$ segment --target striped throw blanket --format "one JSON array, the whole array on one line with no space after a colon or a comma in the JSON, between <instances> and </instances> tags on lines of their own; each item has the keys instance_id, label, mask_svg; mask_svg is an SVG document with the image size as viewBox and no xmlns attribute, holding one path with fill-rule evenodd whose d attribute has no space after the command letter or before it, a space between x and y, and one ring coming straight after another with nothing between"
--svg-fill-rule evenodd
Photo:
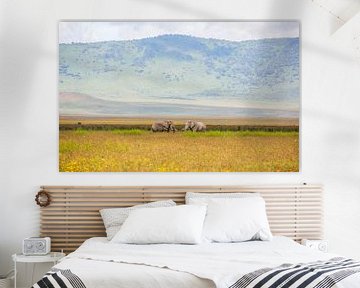
<instances>
[{"instance_id":1,"label":"striped throw blanket","mask_svg":"<svg viewBox=\"0 0 360 288\"><path fill-rule=\"evenodd\" d=\"M284 264L276 268L269 268L261 269L245 275L228 288L330 288L335 286L339 282L349 276L360 272L360 262L351 259L339 258L334 258L327 261L319 261L311 263L299 264L295 265L291 264Z\"/></svg>"},{"instance_id":2,"label":"striped throw blanket","mask_svg":"<svg viewBox=\"0 0 360 288\"><path fill-rule=\"evenodd\" d=\"M360 262L351 259L339 258L334 258L327 261L320 261L302 264L284 264L275 268L264 268L250 273L243 276L228 288L329 288L334 287L339 282L349 276L360 272ZM45 275L42 279L32 286L32 288L86 288L82 280L68 269L64 270L54 268Z\"/></svg>"},{"instance_id":3,"label":"striped throw blanket","mask_svg":"<svg viewBox=\"0 0 360 288\"><path fill-rule=\"evenodd\" d=\"M52 270L47 273L46 274L42 279L32 286L32 288L82 288L86 288L82 281L78 276L74 274L68 269L64 270L58 269L53 268Z\"/></svg>"}]
</instances>

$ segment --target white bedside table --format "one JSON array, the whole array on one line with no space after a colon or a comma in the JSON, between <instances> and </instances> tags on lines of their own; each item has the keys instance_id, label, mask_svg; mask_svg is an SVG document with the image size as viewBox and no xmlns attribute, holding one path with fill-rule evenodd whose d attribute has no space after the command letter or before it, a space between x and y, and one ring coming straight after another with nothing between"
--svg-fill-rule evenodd
<instances>
[{"instance_id":1,"label":"white bedside table","mask_svg":"<svg viewBox=\"0 0 360 288\"><path fill-rule=\"evenodd\" d=\"M32 263L36 266L36 263L44 263L48 262L51 263L51 261L54 265L58 263L58 261L64 257L65 257L65 253L55 252L50 252L49 254L45 255L33 256L29 256L21 254L16 254L12 255L12 258L14 262L15 277L14 278L14 288L18 287L17 286L17 263ZM32 269L31 281L31 285L33 285L34 267L34 265Z\"/></svg>"}]
</instances>

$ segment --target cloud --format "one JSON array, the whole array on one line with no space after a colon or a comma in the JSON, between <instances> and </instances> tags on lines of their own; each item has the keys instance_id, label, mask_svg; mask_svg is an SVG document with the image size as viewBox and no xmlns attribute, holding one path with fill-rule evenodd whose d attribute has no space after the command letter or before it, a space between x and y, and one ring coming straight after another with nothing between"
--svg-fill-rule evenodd
<instances>
[{"instance_id":1,"label":"cloud","mask_svg":"<svg viewBox=\"0 0 360 288\"><path fill-rule=\"evenodd\" d=\"M299 22L295 21L268 21L258 22L252 21L202 22L140 22L112 22L60 22L59 27L59 43L83 42L94 42L116 40L128 40L146 38L166 34L183 34L206 38L214 38L235 41L269 38L294 37L299 37Z\"/></svg>"}]
</instances>

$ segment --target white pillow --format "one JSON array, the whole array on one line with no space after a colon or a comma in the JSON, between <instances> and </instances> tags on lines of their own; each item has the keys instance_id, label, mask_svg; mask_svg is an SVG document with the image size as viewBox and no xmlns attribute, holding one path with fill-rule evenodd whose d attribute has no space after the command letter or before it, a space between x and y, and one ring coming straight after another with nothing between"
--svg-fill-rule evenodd
<instances>
[{"instance_id":1,"label":"white pillow","mask_svg":"<svg viewBox=\"0 0 360 288\"><path fill-rule=\"evenodd\" d=\"M176 206L175 202L171 200L165 200L163 201L159 201L142 204L126 208L116 208L102 209L99 211L102 217L104 225L106 229L107 237L108 240L111 240L119 230L131 211L136 209L143 208L165 207Z\"/></svg>"},{"instance_id":2,"label":"white pillow","mask_svg":"<svg viewBox=\"0 0 360 288\"><path fill-rule=\"evenodd\" d=\"M203 236L206 241L217 242L240 242L254 239L265 240L271 240L272 236L269 226L266 213L265 202L262 197L246 197L248 198L226 199L212 199L208 201L207 212L204 224L203 232Z\"/></svg>"},{"instance_id":3,"label":"white pillow","mask_svg":"<svg viewBox=\"0 0 360 288\"><path fill-rule=\"evenodd\" d=\"M241 193L203 193L191 192L187 192L185 198L185 203L188 204L208 204L208 202L212 199L224 198L227 199L239 198L254 197L258 197L261 195L258 193L247 192Z\"/></svg>"},{"instance_id":4,"label":"white pillow","mask_svg":"<svg viewBox=\"0 0 360 288\"><path fill-rule=\"evenodd\" d=\"M119 231L110 242L117 243L142 244L149 244L166 243L170 244L174 243L181 244L196 244L201 242L202 230L206 212L206 205L179 205L181 206L158 208L133 210L128 217Z\"/></svg>"}]
</instances>

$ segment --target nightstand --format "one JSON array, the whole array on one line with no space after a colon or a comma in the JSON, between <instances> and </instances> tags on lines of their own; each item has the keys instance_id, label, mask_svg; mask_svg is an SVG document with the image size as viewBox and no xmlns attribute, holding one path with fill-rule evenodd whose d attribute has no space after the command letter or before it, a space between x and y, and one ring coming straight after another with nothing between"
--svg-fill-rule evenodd
<instances>
[{"instance_id":1,"label":"nightstand","mask_svg":"<svg viewBox=\"0 0 360 288\"><path fill-rule=\"evenodd\" d=\"M65 257L65 253L55 252L50 252L49 254L36 256L29 256L21 254L16 254L12 255L12 258L14 262L15 277L14 278L14 288L18 287L17 286L17 263L31 263L36 266L36 263L47 263L45 262L53 263L54 265L58 263L58 261L64 257ZM31 280L31 284L30 286L34 284L33 282L34 270L34 266L32 267Z\"/></svg>"},{"instance_id":2,"label":"nightstand","mask_svg":"<svg viewBox=\"0 0 360 288\"><path fill-rule=\"evenodd\" d=\"M314 250L317 250L323 252L327 252L328 250L328 242L325 240L317 240L303 239L301 242L301 244L305 246Z\"/></svg>"}]
</instances>

